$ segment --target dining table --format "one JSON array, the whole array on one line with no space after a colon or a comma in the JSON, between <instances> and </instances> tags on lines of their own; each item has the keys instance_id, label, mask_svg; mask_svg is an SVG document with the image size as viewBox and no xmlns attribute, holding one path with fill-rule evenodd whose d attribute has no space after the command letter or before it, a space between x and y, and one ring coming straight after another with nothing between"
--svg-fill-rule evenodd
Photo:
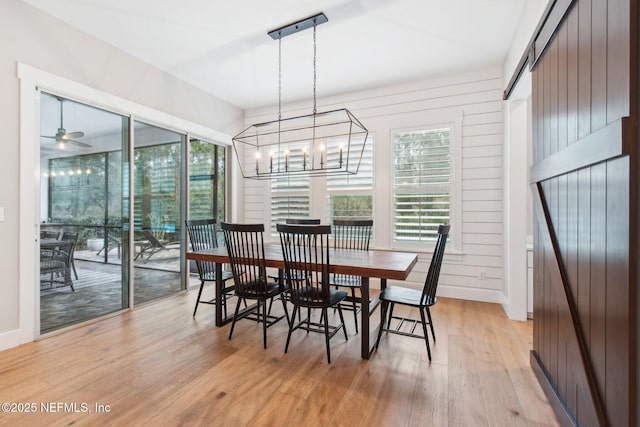
<instances>
[{"instance_id":1,"label":"dining table","mask_svg":"<svg viewBox=\"0 0 640 427\"><path fill-rule=\"evenodd\" d=\"M418 254L409 252L382 250L367 250L329 249L330 269L332 273L353 275L361 278L361 357L369 360L380 326L380 322L373 329L370 320L379 304L378 294L372 295L370 287L370 279L375 278L380 280L380 286L383 290L387 285L387 280L405 281L418 260ZM227 286L222 279L223 265L229 263L229 257L225 246L210 249L187 252L186 258L190 260L212 262L216 264L216 276L215 325L219 327L228 323L232 320L232 316L223 316L223 296ZM283 254L280 243L264 243L266 267L278 269L281 279L285 267Z\"/></svg>"}]
</instances>

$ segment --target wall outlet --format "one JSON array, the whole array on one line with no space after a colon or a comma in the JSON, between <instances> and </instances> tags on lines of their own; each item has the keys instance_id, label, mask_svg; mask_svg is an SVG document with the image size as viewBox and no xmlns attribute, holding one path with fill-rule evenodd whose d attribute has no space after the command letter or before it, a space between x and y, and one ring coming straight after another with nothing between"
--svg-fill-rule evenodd
<instances>
[{"instance_id":1,"label":"wall outlet","mask_svg":"<svg viewBox=\"0 0 640 427\"><path fill-rule=\"evenodd\" d=\"M5 220L5 209L4 207L0 207L0 222L4 222Z\"/></svg>"}]
</instances>

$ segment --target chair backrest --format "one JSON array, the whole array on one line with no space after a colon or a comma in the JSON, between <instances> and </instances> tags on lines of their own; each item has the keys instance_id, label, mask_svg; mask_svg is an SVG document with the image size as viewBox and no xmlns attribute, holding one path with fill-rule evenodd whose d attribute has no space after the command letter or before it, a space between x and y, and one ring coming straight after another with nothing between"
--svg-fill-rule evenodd
<instances>
[{"instance_id":1,"label":"chair backrest","mask_svg":"<svg viewBox=\"0 0 640 427\"><path fill-rule=\"evenodd\" d=\"M294 225L278 224L276 229L279 233L285 265L285 276L288 282L292 302L297 305L306 306L319 306L328 305L330 298L330 286L329 277L330 271L329 248L329 235L331 231L331 227L327 225Z\"/></svg>"},{"instance_id":2,"label":"chair backrest","mask_svg":"<svg viewBox=\"0 0 640 427\"><path fill-rule=\"evenodd\" d=\"M55 239L55 240L59 239L61 230L42 230L41 229L40 234L41 239Z\"/></svg>"},{"instance_id":3,"label":"chair backrest","mask_svg":"<svg viewBox=\"0 0 640 427\"><path fill-rule=\"evenodd\" d=\"M236 294L243 296L259 295L267 293L268 289L266 263L264 252L264 244L263 240L264 224L236 224L222 223L221 226L224 234L224 238L229 257L229 262L233 275Z\"/></svg>"},{"instance_id":4,"label":"chair backrest","mask_svg":"<svg viewBox=\"0 0 640 427\"><path fill-rule=\"evenodd\" d=\"M321 221L320 219L304 218L287 218L285 221L286 224L295 225L318 225L322 222Z\"/></svg>"},{"instance_id":5,"label":"chair backrest","mask_svg":"<svg viewBox=\"0 0 640 427\"><path fill-rule=\"evenodd\" d=\"M65 241L69 241L73 242L73 244L71 248L71 257L73 257L77 243L78 235L78 233L72 232L64 232L62 236L61 240Z\"/></svg>"},{"instance_id":6,"label":"chair backrest","mask_svg":"<svg viewBox=\"0 0 640 427\"><path fill-rule=\"evenodd\" d=\"M450 225L440 225L438 229L438 237L433 254L424 286L422 296L422 304L431 305L435 303L435 298L437 286L439 279L440 271L450 227Z\"/></svg>"},{"instance_id":7,"label":"chair backrest","mask_svg":"<svg viewBox=\"0 0 640 427\"><path fill-rule=\"evenodd\" d=\"M373 220L334 220L333 225L333 240L335 249L368 250L372 233Z\"/></svg>"},{"instance_id":8,"label":"chair backrest","mask_svg":"<svg viewBox=\"0 0 640 427\"><path fill-rule=\"evenodd\" d=\"M210 249L218 247L216 219L205 219L203 220L186 220L185 223L192 249L192 250L197 251ZM215 270L215 263L206 261L196 261L196 266L201 280L207 280L209 276L213 277Z\"/></svg>"}]
</instances>

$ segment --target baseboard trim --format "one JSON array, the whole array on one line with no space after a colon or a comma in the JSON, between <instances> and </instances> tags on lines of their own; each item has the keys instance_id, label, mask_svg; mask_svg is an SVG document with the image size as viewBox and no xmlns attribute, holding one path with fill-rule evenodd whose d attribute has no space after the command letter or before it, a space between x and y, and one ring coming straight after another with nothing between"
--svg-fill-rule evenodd
<instances>
[{"instance_id":1,"label":"baseboard trim","mask_svg":"<svg viewBox=\"0 0 640 427\"><path fill-rule=\"evenodd\" d=\"M501 304L504 307L507 303L506 299L502 291L496 290L464 287L445 285L438 285L437 295L444 297L468 300Z\"/></svg>"},{"instance_id":2,"label":"baseboard trim","mask_svg":"<svg viewBox=\"0 0 640 427\"><path fill-rule=\"evenodd\" d=\"M562 400L557 394L552 384L549 379L549 374L541 363L535 351L531 349L530 356L530 364L549 402L553 409L560 424L565 427L577 427L577 423L576 421Z\"/></svg>"},{"instance_id":3,"label":"baseboard trim","mask_svg":"<svg viewBox=\"0 0 640 427\"><path fill-rule=\"evenodd\" d=\"M21 335L20 330L16 329L2 333L0 333L0 351L7 350L7 349L19 346L21 343Z\"/></svg>"}]
</instances>

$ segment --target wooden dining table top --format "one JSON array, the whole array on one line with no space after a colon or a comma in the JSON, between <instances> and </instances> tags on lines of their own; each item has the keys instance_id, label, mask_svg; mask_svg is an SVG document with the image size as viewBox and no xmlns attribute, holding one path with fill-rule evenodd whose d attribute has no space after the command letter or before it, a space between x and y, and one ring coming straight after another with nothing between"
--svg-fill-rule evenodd
<instances>
[{"instance_id":1,"label":"wooden dining table top","mask_svg":"<svg viewBox=\"0 0 640 427\"><path fill-rule=\"evenodd\" d=\"M383 279L405 280L417 262L419 256L415 253L381 250L362 251L343 249L335 249L331 248L328 253L331 266L331 273L346 274L363 277L371 277ZM229 259L226 247L221 247L198 251L187 252L186 258L191 260L221 263L228 263ZM281 245L277 243L264 243L266 266L281 269L285 268Z\"/></svg>"}]
</instances>

